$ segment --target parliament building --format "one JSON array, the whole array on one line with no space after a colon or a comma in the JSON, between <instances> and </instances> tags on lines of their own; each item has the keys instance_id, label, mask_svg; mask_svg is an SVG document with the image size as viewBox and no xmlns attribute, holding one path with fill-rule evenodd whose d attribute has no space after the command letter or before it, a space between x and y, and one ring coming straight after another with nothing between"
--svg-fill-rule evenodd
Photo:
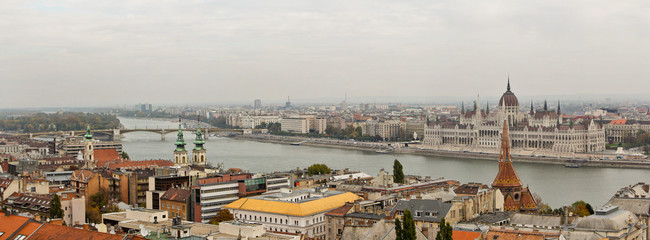
<instances>
[{"instance_id":1,"label":"parliament building","mask_svg":"<svg viewBox=\"0 0 650 240\"><path fill-rule=\"evenodd\" d=\"M565 121L562 116L559 101L556 110L549 110L546 101L542 110L534 110L532 103L529 112L521 111L518 99L512 91L508 79L507 90L499 100L497 111L491 112L489 108L481 109L478 98L475 102L474 109L466 111L463 105L458 121L440 120L428 122L425 127L424 148L442 150L493 153L498 153L501 136L503 132L499 123L506 122L510 132L511 145L513 154L537 156L575 157L575 153L601 152L605 150L605 132L602 126L590 119L575 125L572 120Z\"/></svg>"}]
</instances>

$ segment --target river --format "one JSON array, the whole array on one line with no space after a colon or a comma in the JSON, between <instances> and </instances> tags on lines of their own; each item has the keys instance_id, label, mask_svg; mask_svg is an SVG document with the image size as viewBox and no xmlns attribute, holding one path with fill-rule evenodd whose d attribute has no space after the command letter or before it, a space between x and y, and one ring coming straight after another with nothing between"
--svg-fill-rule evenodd
<instances>
[{"instance_id":1,"label":"river","mask_svg":"<svg viewBox=\"0 0 650 240\"><path fill-rule=\"evenodd\" d=\"M253 172L268 172L293 169L297 167L305 168L314 163L323 163L334 169L345 169L358 170L375 176L381 168L391 172L394 159L399 159L403 166L405 174L439 177L467 182L478 182L490 185L499 169L496 161L401 154L379 154L363 151L267 143L221 137L211 137L206 141L207 157L210 163L224 163L226 168L239 168ZM597 207L606 203L616 191L622 187L639 182L648 182L650 170L638 169L600 168L585 167L577 168L566 168L560 165L514 162L513 164L522 182L530 187L531 191L540 195L544 202L554 208L570 204L578 200L583 200ZM176 132L167 134L164 142L159 134L143 132L124 133L123 148L134 160L157 159L172 159ZM127 128L146 128L178 128L177 123L162 120L125 118L119 117L121 123ZM193 148L194 132L187 132L184 136L188 149Z\"/></svg>"}]
</instances>

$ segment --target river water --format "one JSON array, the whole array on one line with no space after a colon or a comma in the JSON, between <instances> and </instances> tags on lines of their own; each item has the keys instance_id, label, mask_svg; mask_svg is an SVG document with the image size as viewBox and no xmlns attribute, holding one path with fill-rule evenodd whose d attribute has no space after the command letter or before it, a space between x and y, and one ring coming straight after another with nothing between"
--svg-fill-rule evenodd
<instances>
[{"instance_id":1,"label":"river water","mask_svg":"<svg viewBox=\"0 0 650 240\"><path fill-rule=\"evenodd\" d=\"M496 161L401 154L379 154L362 151L256 142L222 137L211 137L206 141L207 157L210 163L224 163L226 168L239 168L253 172L268 172L293 169L297 167L305 168L314 163L323 163L334 169L345 169L358 170L374 176L382 168L392 172L393 159L399 159L403 166L405 174L428 176L435 178L442 177L461 181L461 183L478 182L490 185L499 169ZM514 162L514 167L523 183L529 186L532 192L540 195L544 202L555 208L573 203L578 200L583 200L595 206L601 206L607 202L616 191L622 187L639 182L648 182L650 170L640 169L596 168L589 167L569 168L560 165ZM124 133L123 147L133 160L158 159L172 159L176 132L166 134L166 140L162 142L159 134L143 132ZM120 117L121 123L127 128L178 128L178 123L160 120L124 118ZM193 148L194 132L185 132L184 137L188 149Z\"/></svg>"}]
</instances>

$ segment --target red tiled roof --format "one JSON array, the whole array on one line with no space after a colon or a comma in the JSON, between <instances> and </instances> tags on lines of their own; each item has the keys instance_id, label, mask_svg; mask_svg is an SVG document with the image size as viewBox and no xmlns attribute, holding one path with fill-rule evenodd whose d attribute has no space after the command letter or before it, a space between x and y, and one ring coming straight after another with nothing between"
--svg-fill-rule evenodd
<instances>
[{"instance_id":1,"label":"red tiled roof","mask_svg":"<svg viewBox=\"0 0 650 240\"><path fill-rule=\"evenodd\" d=\"M464 231L454 230L453 229L452 238L454 240L473 240L480 239L481 233L481 232Z\"/></svg>"},{"instance_id":2,"label":"red tiled roof","mask_svg":"<svg viewBox=\"0 0 650 240\"><path fill-rule=\"evenodd\" d=\"M29 220L30 222L30 218L13 215L7 216L5 216L4 211L0 216L0 232L4 232L4 234L0 236L0 240L4 240L11 236L14 232L18 231L23 225L28 223Z\"/></svg>"},{"instance_id":3,"label":"red tiled roof","mask_svg":"<svg viewBox=\"0 0 650 240\"><path fill-rule=\"evenodd\" d=\"M508 127L506 121L504 121L502 138L500 154L499 159L499 170L492 184L493 187L501 188L510 187L519 187L523 186L518 176L513 167L511 158L510 151L508 131Z\"/></svg>"},{"instance_id":4,"label":"red tiled roof","mask_svg":"<svg viewBox=\"0 0 650 240\"><path fill-rule=\"evenodd\" d=\"M536 210L537 208L536 203L528 187L524 188L521 195L520 208L520 209L525 210Z\"/></svg>"},{"instance_id":5,"label":"red tiled roof","mask_svg":"<svg viewBox=\"0 0 650 240\"><path fill-rule=\"evenodd\" d=\"M125 160L127 161L113 162L109 163L105 166L111 169L137 169L152 168L161 167L172 166L174 165L172 161L168 160L143 160L139 161Z\"/></svg>"},{"instance_id":6,"label":"red tiled roof","mask_svg":"<svg viewBox=\"0 0 650 240\"><path fill-rule=\"evenodd\" d=\"M619 125L625 125L627 121L627 119L616 119L618 120L614 120L610 121L610 124Z\"/></svg>"},{"instance_id":7,"label":"red tiled roof","mask_svg":"<svg viewBox=\"0 0 650 240\"><path fill-rule=\"evenodd\" d=\"M94 158L98 161L111 161L119 159L121 159L121 157L118 153L116 149L110 148L108 149L95 149L94 152Z\"/></svg>"},{"instance_id":8,"label":"red tiled roof","mask_svg":"<svg viewBox=\"0 0 650 240\"><path fill-rule=\"evenodd\" d=\"M504 211L517 211L519 206L518 205L514 200L510 194L506 195L504 202Z\"/></svg>"},{"instance_id":9,"label":"red tiled roof","mask_svg":"<svg viewBox=\"0 0 650 240\"><path fill-rule=\"evenodd\" d=\"M75 239L84 240L120 240L125 238L124 236L120 235L111 234L98 232L75 228L50 224L46 223L30 236L29 240L36 239L34 240L45 239L56 239L77 240Z\"/></svg>"},{"instance_id":10,"label":"red tiled roof","mask_svg":"<svg viewBox=\"0 0 650 240\"><path fill-rule=\"evenodd\" d=\"M161 199L173 201L178 202L186 202L191 193L189 189L169 188L161 197Z\"/></svg>"},{"instance_id":11,"label":"red tiled roof","mask_svg":"<svg viewBox=\"0 0 650 240\"><path fill-rule=\"evenodd\" d=\"M332 210L326 213L326 215L335 216L341 216L341 217L348 213L349 211L349 210L354 206L350 204L346 204L338 208Z\"/></svg>"}]
</instances>

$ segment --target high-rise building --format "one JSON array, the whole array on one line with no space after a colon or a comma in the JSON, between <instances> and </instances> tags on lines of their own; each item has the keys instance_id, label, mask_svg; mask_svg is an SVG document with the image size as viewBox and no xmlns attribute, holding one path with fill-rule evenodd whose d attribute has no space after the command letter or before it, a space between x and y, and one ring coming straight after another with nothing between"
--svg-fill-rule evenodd
<instances>
[{"instance_id":1,"label":"high-rise building","mask_svg":"<svg viewBox=\"0 0 650 240\"><path fill-rule=\"evenodd\" d=\"M257 109L261 108L262 106L262 101L259 99L255 99L254 102L254 108Z\"/></svg>"}]
</instances>

